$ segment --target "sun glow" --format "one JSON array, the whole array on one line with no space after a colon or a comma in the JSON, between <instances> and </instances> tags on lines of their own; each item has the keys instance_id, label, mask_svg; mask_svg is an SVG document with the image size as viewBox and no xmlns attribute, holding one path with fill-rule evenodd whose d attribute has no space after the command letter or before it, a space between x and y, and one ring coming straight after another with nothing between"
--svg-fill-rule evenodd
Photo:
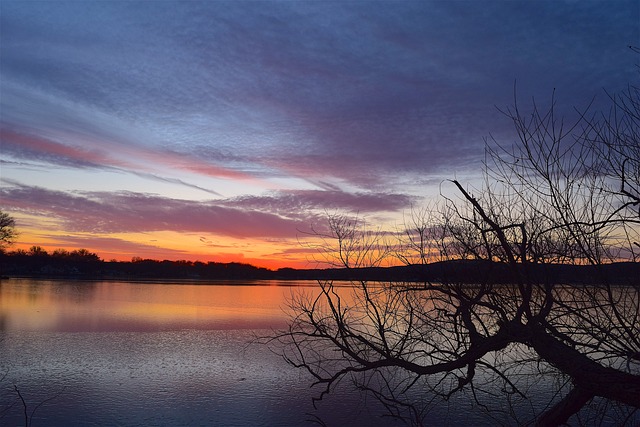
<instances>
[{"instance_id":1,"label":"sun glow","mask_svg":"<svg viewBox=\"0 0 640 427\"><path fill-rule=\"evenodd\" d=\"M283 267L302 268L313 267L307 250L294 238L267 239L247 238L236 238L200 233L181 233L170 231L160 231L140 233L76 233L63 230L56 221L22 214L15 214L19 235L15 244L9 247L10 251L21 250L28 251L35 246L39 247L50 253L57 249L86 249L97 254L103 260L129 261L134 258L175 261L179 260L228 263L233 262L244 263L275 270Z\"/></svg>"}]
</instances>

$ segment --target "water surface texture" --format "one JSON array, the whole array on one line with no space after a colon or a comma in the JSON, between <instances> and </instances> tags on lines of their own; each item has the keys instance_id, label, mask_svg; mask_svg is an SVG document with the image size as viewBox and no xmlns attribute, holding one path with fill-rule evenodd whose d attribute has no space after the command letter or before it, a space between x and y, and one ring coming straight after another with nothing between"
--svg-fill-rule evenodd
<instances>
[{"instance_id":1,"label":"water surface texture","mask_svg":"<svg viewBox=\"0 0 640 427\"><path fill-rule=\"evenodd\" d=\"M26 402L32 426L283 426L318 425L312 421L318 416L328 425L394 426L394 420L380 417L381 409L345 384L314 410L311 399L319 390L310 389L311 379L302 371L294 369L263 345L254 342L254 338L285 326L287 302L292 292L312 292L313 282L290 286L275 282L235 284L189 284L23 280L11 278L0 283L0 425L24 425L24 411L13 386L18 387ZM443 406L443 414L450 410Z\"/></svg>"},{"instance_id":2,"label":"water surface texture","mask_svg":"<svg viewBox=\"0 0 640 427\"><path fill-rule=\"evenodd\" d=\"M268 336L287 326L290 299L299 293L316 294L319 290L315 282L183 283L95 281L59 281L11 279L0 281L0 426L25 426L24 407L16 391L16 386L26 403L31 426L294 426L315 425L368 427L406 425L397 420L381 416L385 411L374 398L362 394L345 380L314 408L311 398L320 394L321 388L311 387L313 380L306 371L294 368L256 338ZM446 401L436 400L424 420L429 426L496 425L496 421L471 406L472 396L461 392ZM411 393L420 399L431 399L417 387ZM494 404L501 405L502 394L496 389ZM339 287L344 296L347 305L349 288ZM531 389L533 405L539 397L537 391ZM504 425L515 425L505 420Z\"/></svg>"}]
</instances>

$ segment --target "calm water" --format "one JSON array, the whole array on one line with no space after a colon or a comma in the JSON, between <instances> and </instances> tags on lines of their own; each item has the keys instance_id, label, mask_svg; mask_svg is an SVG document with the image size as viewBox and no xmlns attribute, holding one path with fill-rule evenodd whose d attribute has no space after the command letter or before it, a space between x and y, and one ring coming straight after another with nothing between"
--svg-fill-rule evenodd
<instances>
[{"instance_id":1,"label":"calm water","mask_svg":"<svg viewBox=\"0 0 640 427\"><path fill-rule=\"evenodd\" d=\"M394 426L391 419L380 418L381 408L347 387L334 393L314 411L311 400L318 390L310 389L311 379L302 371L294 369L263 345L252 342L254 337L286 326L286 303L292 292L313 292L314 283L301 283L294 287L272 282L240 285L54 281L10 279L0 283L0 425L24 425L23 407L14 390L16 385L26 401L33 426L282 426L315 425L312 421L317 415L329 426ZM455 417L449 417L451 403L443 405L441 413L434 415L433 425L456 425Z\"/></svg>"},{"instance_id":2,"label":"calm water","mask_svg":"<svg viewBox=\"0 0 640 427\"><path fill-rule=\"evenodd\" d=\"M264 345L255 342L255 336L266 336L287 325L287 302L295 292L318 293L315 282L290 284L274 282L223 284L52 281L12 279L0 281L0 426L24 426L24 409L13 386L18 387L26 402L32 426L292 426L319 425L318 418L328 426L391 426L404 424L379 416L385 412L371 397L365 399L346 382L314 409L310 398L319 394L319 390L310 388L313 379L303 371L292 368ZM431 426L492 425L496 423L470 407L471 396L461 394L435 405L425 422Z\"/></svg>"}]
</instances>

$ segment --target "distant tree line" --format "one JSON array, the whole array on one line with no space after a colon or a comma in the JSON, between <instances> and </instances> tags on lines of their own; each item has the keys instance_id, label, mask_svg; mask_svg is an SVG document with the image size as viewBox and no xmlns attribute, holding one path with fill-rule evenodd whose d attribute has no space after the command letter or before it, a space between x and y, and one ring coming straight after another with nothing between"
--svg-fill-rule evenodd
<instances>
[{"instance_id":1,"label":"distant tree line","mask_svg":"<svg viewBox=\"0 0 640 427\"><path fill-rule=\"evenodd\" d=\"M512 283L515 279L507 264L474 260L454 260L425 264L385 267L307 269L284 268L273 270L235 262L228 263L181 260L176 261L147 259L133 257L131 261L103 261L97 254L85 249L72 250L56 249L50 253L39 246L33 246L28 250L19 249L11 252L0 252L0 272L3 277L68 278L112 279L162 279L211 280L323 280L350 281L357 280L418 282L431 281L445 282L455 280L461 283L475 284L488 275L499 275L504 283ZM594 284L605 274L611 283L624 284L636 283L640 273L640 263L614 263L598 267L597 274L593 266L556 265L541 265L537 271L530 273L540 282L553 280L559 283Z\"/></svg>"},{"instance_id":2,"label":"distant tree line","mask_svg":"<svg viewBox=\"0 0 640 427\"><path fill-rule=\"evenodd\" d=\"M0 253L0 271L3 276L36 277L53 278L58 277L107 278L192 279L261 279L270 278L270 270L241 263L226 263L179 260L177 261L144 259L140 257L133 257L131 261L103 261L97 254L85 249L70 250L62 249L57 249L50 253L39 246L33 246L28 250L19 249L14 251Z\"/></svg>"}]
</instances>

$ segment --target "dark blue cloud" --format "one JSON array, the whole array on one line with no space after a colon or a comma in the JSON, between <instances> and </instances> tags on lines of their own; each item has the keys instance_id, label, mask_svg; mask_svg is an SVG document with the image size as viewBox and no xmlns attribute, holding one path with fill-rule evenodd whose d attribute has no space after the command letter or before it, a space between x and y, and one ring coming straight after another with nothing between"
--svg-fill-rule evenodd
<instances>
[{"instance_id":1,"label":"dark blue cloud","mask_svg":"<svg viewBox=\"0 0 640 427\"><path fill-rule=\"evenodd\" d=\"M1 46L2 100L2 124L20 132L41 134L51 128L80 133L83 137L126 144L143 144L182 153L207 153L203 158L213 164L284 175L312 176L316 182L342 181L359 188L374 186L381 189L405 174L441 174L445 177L481 159L483 136L507 137L509 123L493 107L511 103L514 81L521 96L548 99L554 87L561 108L585 104L603 89L615 92L637 77L636 58L625 46L639 42L638 1L599 2L524 1L346 2L2 2ZM143 137L129 137L129 132L145 129ZM115 123L106 124L104 117L114 117Z\"/></svg>"}]
</instances>

